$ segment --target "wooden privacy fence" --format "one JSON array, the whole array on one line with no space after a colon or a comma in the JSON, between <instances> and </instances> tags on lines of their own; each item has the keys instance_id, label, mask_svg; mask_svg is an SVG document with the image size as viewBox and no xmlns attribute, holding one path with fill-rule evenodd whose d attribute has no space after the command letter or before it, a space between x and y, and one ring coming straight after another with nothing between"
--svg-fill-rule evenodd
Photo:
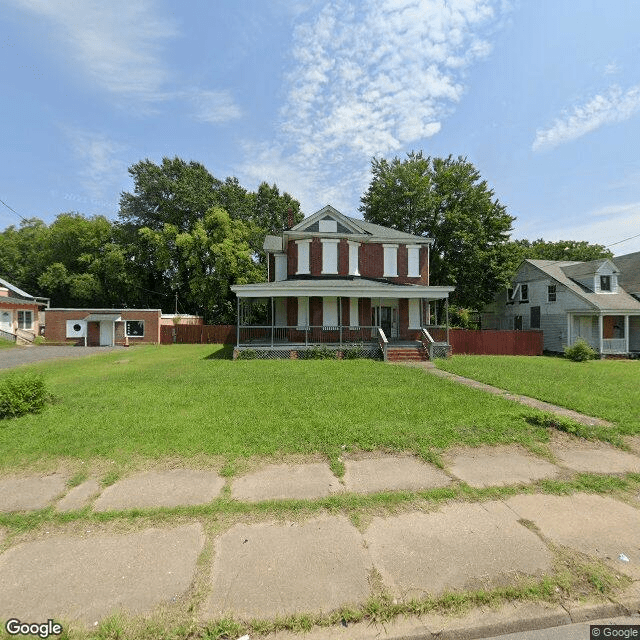
<instances>
[{"instance_id":1,"label":"wooden privacy fence","mask_svg":"<svg viewBox=\"0 0 640 640\"><path fill-rule=\"evenodd\" d=\"M502 330L479 330L449 329L449 342L451 346L452 354L497 355L543 355L543 332L539 330L522 331ZM437 329L430 332L435 341L443 341L447 338L445 330Z\"/></svg>"},{"instance_id":2,"label":"wooden privacy fence","mask_svg":"<svg viewBox=\"0 0 640 640\"><path fill-rule=\"evenodd\" d=\"M449 340L454 354L497 355L543 355L543 332L539 330L522 331L500 330L479 330L449 329ZM161 344L173 344L175 333L175 343L236 344L236 325L178 325L176 326L161 326ZM446 330L442 329L429 329L430 333L435 341L444 341L446 337Z\"/></svg>"},{"instance_id":3,"label":"wooden privacy fence","mask_svg":"<svg viewBox=\"0 0 640 640\"><path fill-rule=\"evenodd\" d=\"M235 344L236 338L236 325L180 325L175 326L161 326L161 333L160 340L161 344L173 344L175 335L175 343L186 344Z\"/></svg>"}]
</instances>

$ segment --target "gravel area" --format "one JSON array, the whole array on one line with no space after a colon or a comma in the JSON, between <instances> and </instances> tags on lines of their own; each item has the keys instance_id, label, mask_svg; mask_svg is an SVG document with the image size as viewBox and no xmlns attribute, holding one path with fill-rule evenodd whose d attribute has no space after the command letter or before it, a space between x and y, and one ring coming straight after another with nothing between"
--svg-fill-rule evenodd
<instances>
[{"instance_id":1,"label":"gravel area","mask_svg":"<svg viewBox=\"0 0 640 640\"><path fill-rule=\"evenodd\" d=\"M29 364L45 360L88 356L106 352L110 352L116 349L125 349L125 347L87 347L65 346L35 346L17 347L0 350L0 369L12 368L22 365Z\"/></svg>"}]
</instances>

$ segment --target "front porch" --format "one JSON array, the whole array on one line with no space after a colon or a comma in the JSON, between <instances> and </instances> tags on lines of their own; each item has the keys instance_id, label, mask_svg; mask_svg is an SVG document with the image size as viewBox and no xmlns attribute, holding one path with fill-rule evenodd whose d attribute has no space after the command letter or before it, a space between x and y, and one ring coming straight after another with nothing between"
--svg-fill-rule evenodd
<instances>
[{"instance_id":1,"label":"front porch","mask_svg":"<svg viewBox=\"0 0 640 640\"><path fill-rule=\"evenodd\" d=\"M602 356L613 355L630 355L640 353L640 315L634 314L592 314L574 313L568 315L568 346L573 346L578 340L583 340L587 343Z\"/></svg>"}]
</instances>

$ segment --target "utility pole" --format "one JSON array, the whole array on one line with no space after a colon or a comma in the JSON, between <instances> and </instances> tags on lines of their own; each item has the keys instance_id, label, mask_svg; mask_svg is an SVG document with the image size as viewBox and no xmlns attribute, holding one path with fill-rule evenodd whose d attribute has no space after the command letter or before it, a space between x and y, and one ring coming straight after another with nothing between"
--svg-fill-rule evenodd
<instances>
[{"instance_id":1,"label":"utility pole","mask_svg":"<svg viewBox=\"0 0 640 640\"><path fill-rule=\"evenodd\" d=\"M178 295L176 291L175 296L175 312L176 316L178 312L178 306L177 308L178 302Z\"/></svg>"}]
</instances>

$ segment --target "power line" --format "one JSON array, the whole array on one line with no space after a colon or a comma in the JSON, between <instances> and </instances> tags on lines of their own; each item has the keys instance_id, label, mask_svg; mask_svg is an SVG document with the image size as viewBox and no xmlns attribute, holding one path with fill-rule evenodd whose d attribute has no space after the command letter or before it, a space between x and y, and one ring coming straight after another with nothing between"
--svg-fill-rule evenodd
<instances>
[{"instance_id":1,"label":"power line","mask_svg":"<svg viewBox=\"0 0 640 640\"><path fill-rule=\"evenodd\" d=\"M632 239L634 239L640 237L640 234L636 234L638 235L635 235L617 242L611 244L606 246L606 248L620 244Z\"/></svg>"},{"instance_id":2,"label":"power line","mask_svg":"<svg viewBox=\"0 0 640 640\"><path fill-rule=\"evenodd\" d=\"M29 221L11 207L6 203L2 200L0 198L0 203L2 203L2 204L16 215L21 218L21 220L27 222Z\"/></svg>"}]
</instances>

